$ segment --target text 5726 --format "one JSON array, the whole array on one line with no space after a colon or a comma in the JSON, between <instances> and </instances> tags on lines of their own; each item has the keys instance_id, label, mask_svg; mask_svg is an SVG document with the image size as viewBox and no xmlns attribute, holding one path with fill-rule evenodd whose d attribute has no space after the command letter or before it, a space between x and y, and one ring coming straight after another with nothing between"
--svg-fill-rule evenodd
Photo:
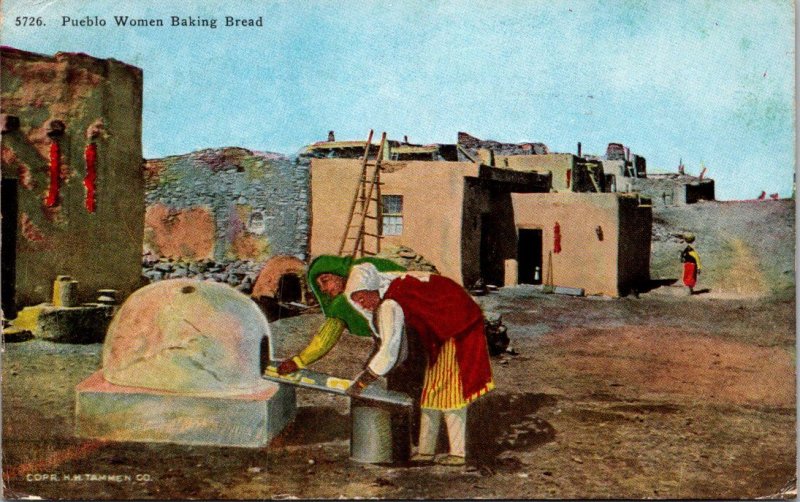
<instances>
[{"instance_id":1,"label":"text 5726","mask_svg":"<svg viewBox=\"0 0 800 502\"><path fill-rule=\"evenodd\" d=\"M45 24L42 17L24 16L17 16L15 19L15 26L21 27L32 26L44 26Z\"/></svg>"}]
</instances>

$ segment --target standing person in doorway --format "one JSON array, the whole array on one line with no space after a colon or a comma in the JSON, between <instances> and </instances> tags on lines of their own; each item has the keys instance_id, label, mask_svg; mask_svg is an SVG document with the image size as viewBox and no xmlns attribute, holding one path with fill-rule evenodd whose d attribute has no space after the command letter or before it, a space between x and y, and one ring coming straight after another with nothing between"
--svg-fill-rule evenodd
<instances>
[{"instance_id":1,"label":"standing person in doorway","mask_svg":"<svg viewBox=\"0 0 800 502\"><path fill-rule=\"evenodd\" d=\"M698 253L691 244L695 241L695 236L691 233L684 233L683 238L687 245L682 251L680 257L683 264L683 283L688 289L688 295L693 295L697 280L697 276L702 270L700 257Z\"/></svg>"}]
</instances>

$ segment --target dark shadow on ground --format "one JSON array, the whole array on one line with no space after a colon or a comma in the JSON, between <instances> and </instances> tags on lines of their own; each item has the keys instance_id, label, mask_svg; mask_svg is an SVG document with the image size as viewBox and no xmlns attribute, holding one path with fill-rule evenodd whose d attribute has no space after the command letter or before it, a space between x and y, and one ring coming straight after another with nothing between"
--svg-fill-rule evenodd
<instances>
[{"instance_id":1,"label":"dark shadow on ground","mask_svg":"<svg viewBox=\"0 0 800 502\"><path fill-rule=\"evenodd\" d=\"M34 335L29 331L22 330L18 331L14 331L10 330L6 331L4 330L2 337L3 342L8 343L18 343L27 341L33 339Z\"/></svg>"},{"instance_id":2,"label":"dark shadow on ground","mask_svg":"<svg viewBox=\"0 0 800 502\"><path fill-rule=\"evenodd\" d=\"M348 415L342 416L336 409L329 407L306 406L298 408L295 420L274 439L270 445L271 447L294 446L321 443L350 438L350 420Z\"/></svg>"},{"instance_id":3,"label":"dark shadow on ground","mask_svg":"<svg viewBox=\"0 0 800 502\"><path fill-rule=\"evenodd\" d=\"M677 278L667 278L665 279L652 279L645 283L640 284L638 291L640 293L645 293L661 287L674 285L678 280Z\"/></svg>"},{"instance_id":4,"label":"dark shadow on ground","mask_svg":"<svg viewBox=\"0 0 800 502\"><path fill-rule=\"evenodd\" d=\"M476 464L479 468L498 469L514 471L521 467L519 461L509 457L497 459L503 452L531 450L554 440L556 431L549 423L537 417L535 412L545 406L554 406L558 400L554 397L546 394L527 393L506 395L508 394L491 393L475 403L470 407L468 416L467 449L470 464Z\"/></svg>"},{"instance_id":5,"label":"dark shadow on ground","mask_svg":"<svg viewBox=\"0 0 800 502\"><path fill-rule=\"evenodd\" d=\"M711 291L711 289L707 288L702 289L696 290L692 292L692 295L697 295L710 293Z\"/></svg>"}]
</instances>

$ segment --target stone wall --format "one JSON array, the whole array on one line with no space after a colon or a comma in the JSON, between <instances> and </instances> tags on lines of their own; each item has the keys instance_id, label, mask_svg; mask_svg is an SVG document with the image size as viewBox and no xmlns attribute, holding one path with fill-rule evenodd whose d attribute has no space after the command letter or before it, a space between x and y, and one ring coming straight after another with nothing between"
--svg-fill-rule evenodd
<instances>
[{"instance_id":1,"label":"stone wall","mask_svg":"<svg viewBox=\"0 0 800 502\"><path fill-rule=\"evenodd\" d=\"M1 51L3 128L2 141L3 227L3 306L9 318L15 306L30 305L50 300L55 275L70 275L79 281L78 294L80 301L95 300L99 288L118 289L120 300L139 286L144 206L141 135L142 73L140 69L112 59L98 59L84 54L64 53L49 56L3 47Z\"/></svg>"},{"instance_id":2,"label":"stone wall","mask_svg":"<svg viewBox=\"0 0 800 502\"><path fill-rule=\"evenodd\" d=\"M147 256L186 261L212 260L222 264L238 260L262 263L273 255L290 255L306 260L308 240L308 160L292 159L279 154L250 151L242 148L205 149L184 155L148 160L146 164L146 216L144 251Z\"/></svg>"},{"instance_id":3,"label":"stone wall","mask_svg":"<svg viewBox=\"0 0 800 502\"><path fill-rule=\"evenodd\" d=\"M488 149L493 151L495 155L505 156L546 154L550 152L545 144L537 142L513 143L503 143L492 140L483 140L473 136L465 132L458 132L457 139L458 145L475 157L480 149ZM466 160L460 158L461 161Z\"/></svg>"}]
</instances>

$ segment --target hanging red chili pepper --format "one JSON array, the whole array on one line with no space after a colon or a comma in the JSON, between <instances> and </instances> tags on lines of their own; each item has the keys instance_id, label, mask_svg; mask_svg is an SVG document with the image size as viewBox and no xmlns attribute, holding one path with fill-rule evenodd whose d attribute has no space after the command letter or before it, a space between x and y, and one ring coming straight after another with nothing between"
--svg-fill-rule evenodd
<instances>
[{"instance_id":1,"label":"hanging red chili pepper","mask_svg":"<svg viewBox=\"0 0 800 502\"><path fill-rule=\"evenodd\" d=\"M50 183L49 186L48 194L45 200L45 205L48 207L53 207L57 205L59 197L60 169L60 150L58 141L52 140L50 147L49 170Z\"/></svg>"},{"instance_id":2,"label":"hanging red chili pepper","mask_svg":"<svg viewBox=\"0 0 800 502\"><path fill-rule=\"evenodd\" d=\"M554 226L554 239L553 251L556 255L561 252L561 233L560 226L557 221Z\"/></svg>"},{"instance_id":3,"label":"hanging red chili pepper","mask_svg":"<svg viewBox=\"0 0 800 502\"><path fill-rule=\"evenodd\" d=\"M84 178L83 182L86 192L85 206L89 213L95 213L95 190L97 148L95 142L87 145L84 153L86 165L86 175Z\"/></svg>"}]
</instances>

